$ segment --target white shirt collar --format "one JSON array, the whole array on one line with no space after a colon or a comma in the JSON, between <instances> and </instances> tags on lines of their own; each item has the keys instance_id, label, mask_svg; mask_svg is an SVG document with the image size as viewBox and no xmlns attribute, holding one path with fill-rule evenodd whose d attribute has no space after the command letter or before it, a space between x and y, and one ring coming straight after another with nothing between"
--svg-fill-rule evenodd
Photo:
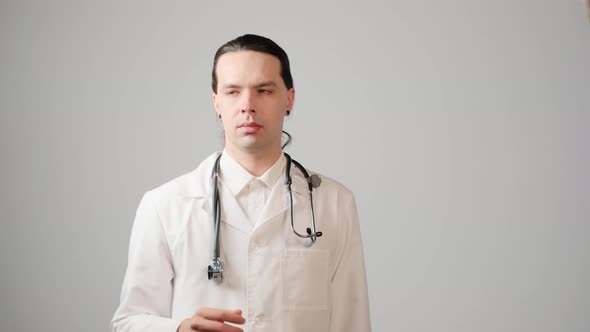
<instances>
[{"instance_id":1,"label":"white shirt collar","mask_svg":"<svg viewBox=\"0 0 590 332\"><path fill-rule=\"evenodd\" d=\"M259 177L256 177L251 174L235 160L224 150L220 160L220 178L236 197L244 188L244 187L252 181L259 180L269 188L272 188L283 172L286 164L286 157L281 152L281 155L277 160L264 174Z\"/></svg>"}]
</instances>

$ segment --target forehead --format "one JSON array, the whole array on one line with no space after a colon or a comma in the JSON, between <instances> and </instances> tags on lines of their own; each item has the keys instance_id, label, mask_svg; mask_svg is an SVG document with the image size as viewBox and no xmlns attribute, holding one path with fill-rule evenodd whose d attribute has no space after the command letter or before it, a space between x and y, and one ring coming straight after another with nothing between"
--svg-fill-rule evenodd
<instances>
[{"instance_id":1,"label":"forehead","mask_svg":"<svg viewBox=\"0 0 590 332\"><path fill-rule=\"evenodd\" d=\"M219 84L255 84L262 81L273 81L278 84L282 84L281 71L281 65L279 59L272 55L255 51L243 50L245 51L230 52L223 55L219 58L216 68L216 72Z\"/></svg>"}]
</instances>

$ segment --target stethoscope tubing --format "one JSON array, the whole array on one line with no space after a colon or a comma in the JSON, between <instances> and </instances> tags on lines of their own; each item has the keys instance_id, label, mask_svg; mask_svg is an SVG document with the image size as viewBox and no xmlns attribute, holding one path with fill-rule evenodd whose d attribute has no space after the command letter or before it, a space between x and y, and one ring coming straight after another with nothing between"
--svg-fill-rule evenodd
<instances>
[{"instance_id":1,"label":"stethoscope tubing","mask_svg":"<svg viewBox=\"0 0 590 332\"><path fill-rule=\"evenodd\" d=\"M317 237L321 236L323 232L317 232L316 229L315 217L313 201L313 186L310 175L306 170L300 163L293 159L287 153L283 153L287 159L287 163L285 175L286 179L285 180L288 189L290 200L290 206L291 228L294 233L298 236L302 238L310 238L313 244L317 239ZM292 191L291 187L292 183L290 173L291 163L295 164L297 168L301 171L305 178L308 183L308 188L310 203L311 212L312 228L306 228L307 234L299 234L294 227L294 213Z\"/></svg>"},{"instance_id":2,"label":"stethoscope tubing","mask_svg":"<svg viewBox=\"0 0 590 332\"><path fill-rule=\"evenodd\" d=\"M313 188L319 186L321 180L315 175L317 183L314 183L314 180L302 165L293 159L287 153L283 153L287 160L285 172L285 184L288 190L290 205L290 222L291 228L294 234L301 238L309 238L314 245L318 237L322 236L322 232L316 231L315 212L313 202ZM309 200L310 198L311 227L306 229L307 234L301 234L297 232L294 226L294 214L292 189L291 168L292 163L301 171L308 184ZM219 196L219 190L218 185L221 154L215 159L215 163L212 172L213 199L212 202L213 220L215 231L215 242L213 252L213 258L208 268L208 278L221 282L223 278L223 263L220 256L220 235L221 213L221 204Z\"/></svg>"}]
</instances>

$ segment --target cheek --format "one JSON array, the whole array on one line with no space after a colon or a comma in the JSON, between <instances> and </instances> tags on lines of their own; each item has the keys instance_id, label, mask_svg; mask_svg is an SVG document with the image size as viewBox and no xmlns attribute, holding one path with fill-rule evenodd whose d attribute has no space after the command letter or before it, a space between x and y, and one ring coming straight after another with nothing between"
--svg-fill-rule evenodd
<instances>
[{"instance_id":1,"label":"cheek","mask_svg":"<svg viewBox=\"0 0 590 332\"><path fill-rule=\"evenodd\" d=\"M217 107L218 107L218 111L227 118L234 116L236 108L236 103L230 99L225 99L227 100L222 100L218 102Z\"/></svg>"},{"instance_id":2,"label":"cheek","mask_svg":"<svg viewBox=\"0 0 590 332\"><path fill-rule=\"evenodd\" d=\"M229 104L228 100L224 98L220 98L217 103L218 107L221 111L226 111L228 109L229 105Z\"/></svg>"},{"instance_id":3,"label":"cheek","mask_svg":"<svg viewBox=\"0 0 590 332\"><path fill-rule=\"evenodd\" d=\"M282 111L277 112L276 116L273 117L273 122L277 128L283 126L285 118L285 112L287 111Z\"/></svg>"}]
</instances>

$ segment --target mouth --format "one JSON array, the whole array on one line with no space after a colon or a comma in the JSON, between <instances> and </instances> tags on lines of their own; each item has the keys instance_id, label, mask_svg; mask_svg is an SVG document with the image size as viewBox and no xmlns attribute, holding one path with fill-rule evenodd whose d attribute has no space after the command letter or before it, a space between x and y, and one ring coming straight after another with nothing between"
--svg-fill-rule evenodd
<instances>
[{"instance_id":1,"label":"mouth","mask_svg":"<svg viewBox=\"0 0 590 332\"><path fill-rule=\"evenodd\" d=\"M255 122L246 122L239 125L240 130L241 129L247 134L253 134L259 131L262 127L263 126Z\"/></svg>"},{"instance_id":2,"label":"mouth","mask_svg":"<svg viewBox=\"0 0 590 332\"><path fill-rule=\"evenodd\" d=\"M239 125L240 128L245 127L262 127L262 126L255 122L245 122Z\"/></svg>"}]
</instances>

